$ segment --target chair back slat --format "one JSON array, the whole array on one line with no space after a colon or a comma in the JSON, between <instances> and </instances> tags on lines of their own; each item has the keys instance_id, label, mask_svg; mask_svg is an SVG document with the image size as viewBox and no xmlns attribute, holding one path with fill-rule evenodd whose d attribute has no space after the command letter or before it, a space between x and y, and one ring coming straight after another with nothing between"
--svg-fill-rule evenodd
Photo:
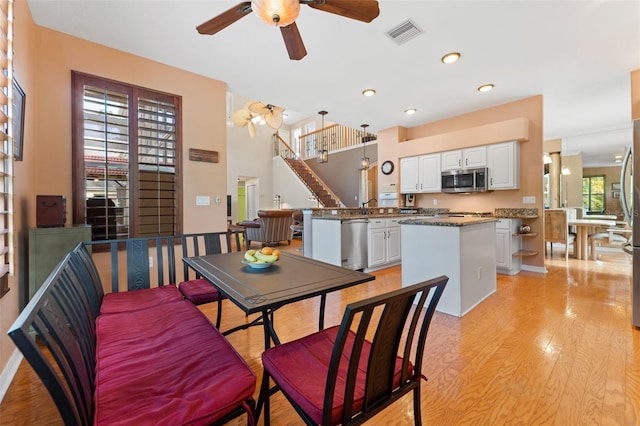
<instances>
[{"instance_id":1,"label":"chair back slat","mask_svg":"<svg viewBox=\"0 0 640 426\"><path fill-rule=\"evenodd\" d=\"M216 232L200 233L184 234L179 236L182 246L182 257L188 257L226 253L231 251L231 241L229 233L225 231L223 232ZM191 268L188 267L186 263L183 263L183 277L182 281L188 281L190 278ZM200 275L194 272L196 278L201 278Z\"/></svg>"},{"instance_id":2,"label":"chair back slat","mask_svg":"<svg viewBox=\"0 0 640 426\"><path fill-rule=\"evenodd\" d=\"M89 241L83 243L88 249L93 247L97 251L108 251L110 256L111 276L111 291L115 293L121 291L119 282L121 274L126 281L126 290L131 291L151 288L155 284L161 286L176 283L176 262L174 245L177 237L171 236L155 236L153 237L140 237L115 240ZM124 263L126 270L123 275L120 270L120 256L124 250ZM150 258L155 258L155 265L151 265Z\"/></svg>"},{"instance_id":3,"label":"chair back slat","mask_svg":"<svg viewBox=\"0 0 640 426\"><path fill-rule=\"evenodd\" d=\"M323 424L331 424L333 403L336 392L337 379L344 360L349 359L344 392L342 424L360 423L376 414L401 396L420 385L424 346L429 326L448 279L446 275L430 280L358 302L350 304L346 307L333 350L329 366L324 399ZM353 407L355 387L359 380L357 376L366 364L365 396L362 407ZM362 349L367 335L373 335L369 352L368 359L364 360ZM394 385L394 379L398 357L402 358L399 388ZM412 353L412 348L418 349Z\"/></svg>"}]
</instances>

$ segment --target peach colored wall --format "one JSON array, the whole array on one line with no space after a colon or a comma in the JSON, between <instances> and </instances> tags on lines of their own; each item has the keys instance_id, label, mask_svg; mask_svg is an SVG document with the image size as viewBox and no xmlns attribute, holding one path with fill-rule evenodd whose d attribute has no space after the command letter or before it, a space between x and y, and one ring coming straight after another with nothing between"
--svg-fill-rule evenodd
<instances>
[{"instance_id":1,"label":"peach colored wall","mask_svg":"<svg viewBox=\"0 0 640 426\"><path fill-rule=\"evenodd\" d=\"M68 225L71 221L71 206L73 196L71 189L71 69L182 96L183 130L183 231L188 232L226 230L227 165L226 160L226 84L221 82L34 25L26 0L15 4L15 75L26 93L24 161L15 163L15 229L16 275L10 278L10 292L0 301L0 372L4 370L15 348L5 333L18 315L19 289L24 287L26 282L28 229L35 226L35 194L61 194L67 197ZM188 160L188 148L194 148L218 151L220 163L193 162ZM195 195L209 195L213 203L209 206L195 206ZM221 205L214 204L215 196L221 196Z\"/></svg>"},{"instance_id":2,"label":"peach colored wall","mask_svg":"<svg viewBox=\"0 0 640 426\"><path fill-rule=\"evenodd\" d=\"M438 207L461 211L494 211L495 207L513 208L538 207L540 217L530 222L532 229L540 234L523 242L525 249L537 251L539 255L523 258L524 264L544 268L544 250L542 213L543 207L543 159L542 140L543 118L543 99L541 95L411 128L395 127L378 132L378 161L393 160L396 164L396 170L389 176L379 174L379 185L394 183L400 185L399 158L514 140L520 140L520 189L496 191L489 193L461 195L455 194L418 194L416 198L417 205L423 207L433 207L435 199ZM525 196L536 196L536 203L524 205L521 200Z\"/></svg>"},{"instance_id":3,"label":"peach colored wall","mask_svg":"<svg viewBox=\"0 0 640 426\"><path fill-rule=\"evenodd\" d=\"M24 287L27 280L27 261L26 257L30 211L30 202L35 199L36 150L34 145L37 138L36 128L37 106L38 99L37 95L36 74L37 63L35 46L36 38L36 28L32 18L26 1L16 1L14 5L14 76L26 93L23 161L14 163L14 239L13 244L15 256L15 272L9 279L10 290L0 301L0 369L3 380L7 363L16 350L13 343L5 333L17 317L20 303L19 290ZM0 390L4 384L0 383Z\"/></svg>"},{"instance_id":4,"label":"peach colored wall","mask_svg":"<svg viewBox=\"0 0 640 426\"><path fill-rule=\"evenodd\" d=\"M39 99L38 122L39 146L37 160L37 193L66 195L68 206L72 204L71 181L71 71L74 70L182 96L183 150L183 223L185 232L226 230L226 84L221 82L44 28L37 27L38 72L38 95ZM220 163L193 162L188 160L189 148L218 151ZM195 206L195 195L207 195L211 197L211 206ZM216 195L221 197L220 206L214 203Z\"/></svg>"}]
</instances>

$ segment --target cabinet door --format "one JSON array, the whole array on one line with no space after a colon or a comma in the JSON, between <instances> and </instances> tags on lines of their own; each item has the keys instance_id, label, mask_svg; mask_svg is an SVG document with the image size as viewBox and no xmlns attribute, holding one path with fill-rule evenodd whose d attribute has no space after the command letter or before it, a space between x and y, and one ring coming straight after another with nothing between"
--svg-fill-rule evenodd
<instances>
[{"instance_id":1,"label":"cabinet door","mask_svg":"<svg viewBox=\"0 0 640 426\"><path fill-rule=\"evenodd\" d=\"M487 152L489 175L489 189L519 189L519 147L517 142L507 142L507 143L488 145Z\"/></svg>"},{"instance_id":2,"label":"cabinet door","mask_svg":"<svg viewBox=\"0 0 640 426\"><path fill-rule=\"evenodd\" d=\"M387 261L390 262L401 261L401 226L395 226L387 228Z\"/></svg>"},{"instance_id":3,"label":"cabinet door","mask_svg":"<svg viewBox=\"0 0 640 426\"><path fill-rule=\"evenodd\" d=\"M374 267L386 263L386 228L378 228L374 229L370 229L369 232L368 259L368 267Z\"/></svg>"},{"instance_id":4,"label":"cabinet door","mask_svg":"<svg viewBox=\"0 0 640 426\"><path fill-rule=\"evenodd\" d=\"M441 153L441 166L443 171L461 169L462 167L462 150L456 150L452 151L449 151Z\"/></svg>"},{"instance_id":5,"label":"cabinet door","mask_svg":"<svg viewBox=\"0 0 640 426\"><path fill-rule=\"evenodd\" d=\"M431 155L425 155L420 157L419 166L420 188L419 192L429 193L436 192L441 192L441 158L440 154L433 154Z\"/></svg>"},{"instance_id":6,"label":"cabinet door","mask_svg":"<svg viewBox=\"0 0 640 426\"><path fill-rule=\"evenodd\" d=\"M419 192L419 157L409 157L400 159L400 185L401 193L415 193Z\"/></svg>"},{"instance_id":7,"label":"cabinet door","mask_svg":"<svg viewBox=\"0 0 640 426\"><path fill-rule=\"evenodd\" d=\"M509 269L511 266L511 249L510 244L511 240L510 229L496 229L496 267L499 268Z\"/></svg>"},{"instance_id":8,"label":"cabinet door","mask_svg":"<svg viewBox=\"0 0 640 426\"><path fill-rule=\"evenodd\" d=\"M471 168L486 167L487 163L487 150L485 146L470 148L463 150L463 168Z\"/></svg>"}]
</instances>

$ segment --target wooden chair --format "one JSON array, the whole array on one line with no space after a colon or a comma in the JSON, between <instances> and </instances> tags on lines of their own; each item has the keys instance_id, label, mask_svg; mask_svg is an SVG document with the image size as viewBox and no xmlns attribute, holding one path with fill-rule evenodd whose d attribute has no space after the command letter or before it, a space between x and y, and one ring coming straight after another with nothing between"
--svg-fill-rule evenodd
<instances>
[{"instance_id":1,"label":"wooden chair","mask_svg":"<svg viewBox=\"0 0 640 426\"><path fill-rule=\"evenodd\" d=\"M269 425L269 394L278 390L283 392L305 423L314 425L359 424L372 417L407 393L413 392L415 425L421 424L421 412L420 389L421 379L426 379L422 373L422 364L428 327L448 279L445 275L434 279L347 305L341 324L266 350L262 356L264 371L260 395L264 400L265 415L264 424ZM270 377L275 383L275 388L270 390ZM364 336L373 336L372 340L367 340ZM416 308L426 305L426 309Z\"/></svg>"},{"instance_id":2,"label":"wooden chair","mask_svg":"<svg viewBox=\"0 0 640 426\"><path fill-rule=\"evenodd\" d=\"M551 209L549 210L545 210L545 232L544 236L545 240L545 251L546 249L546 243L550 242L550 250L551 256L553 251L553 243L557 242L565 244L565 257L568 261L569 249L569 245L575 243L575 235L569 232L567 213L566 210L560 209Z\"/></svg>"}]
</instances>

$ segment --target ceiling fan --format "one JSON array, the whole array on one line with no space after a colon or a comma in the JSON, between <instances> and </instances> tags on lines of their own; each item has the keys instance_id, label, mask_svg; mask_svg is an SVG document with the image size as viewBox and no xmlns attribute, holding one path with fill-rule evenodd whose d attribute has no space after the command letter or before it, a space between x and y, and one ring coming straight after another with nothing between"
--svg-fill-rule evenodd
<instances>
[{"instance_id":1,"label":"ceiling fan","mask_svg":"<svg viewBox=\"0 0 640 426\"><path fill-rule=\"evenodd\" d=\"M312 8L368 23L379 15L378 0L254 0L243 2L198 26L197 31L201 34L212 35L220 31L253 11L259 18L268 23L280 27L281 31L290 59L300 61L307 53L295 21L299 13L300 4L306 4Z\"/></svg>"}]
</instances>

